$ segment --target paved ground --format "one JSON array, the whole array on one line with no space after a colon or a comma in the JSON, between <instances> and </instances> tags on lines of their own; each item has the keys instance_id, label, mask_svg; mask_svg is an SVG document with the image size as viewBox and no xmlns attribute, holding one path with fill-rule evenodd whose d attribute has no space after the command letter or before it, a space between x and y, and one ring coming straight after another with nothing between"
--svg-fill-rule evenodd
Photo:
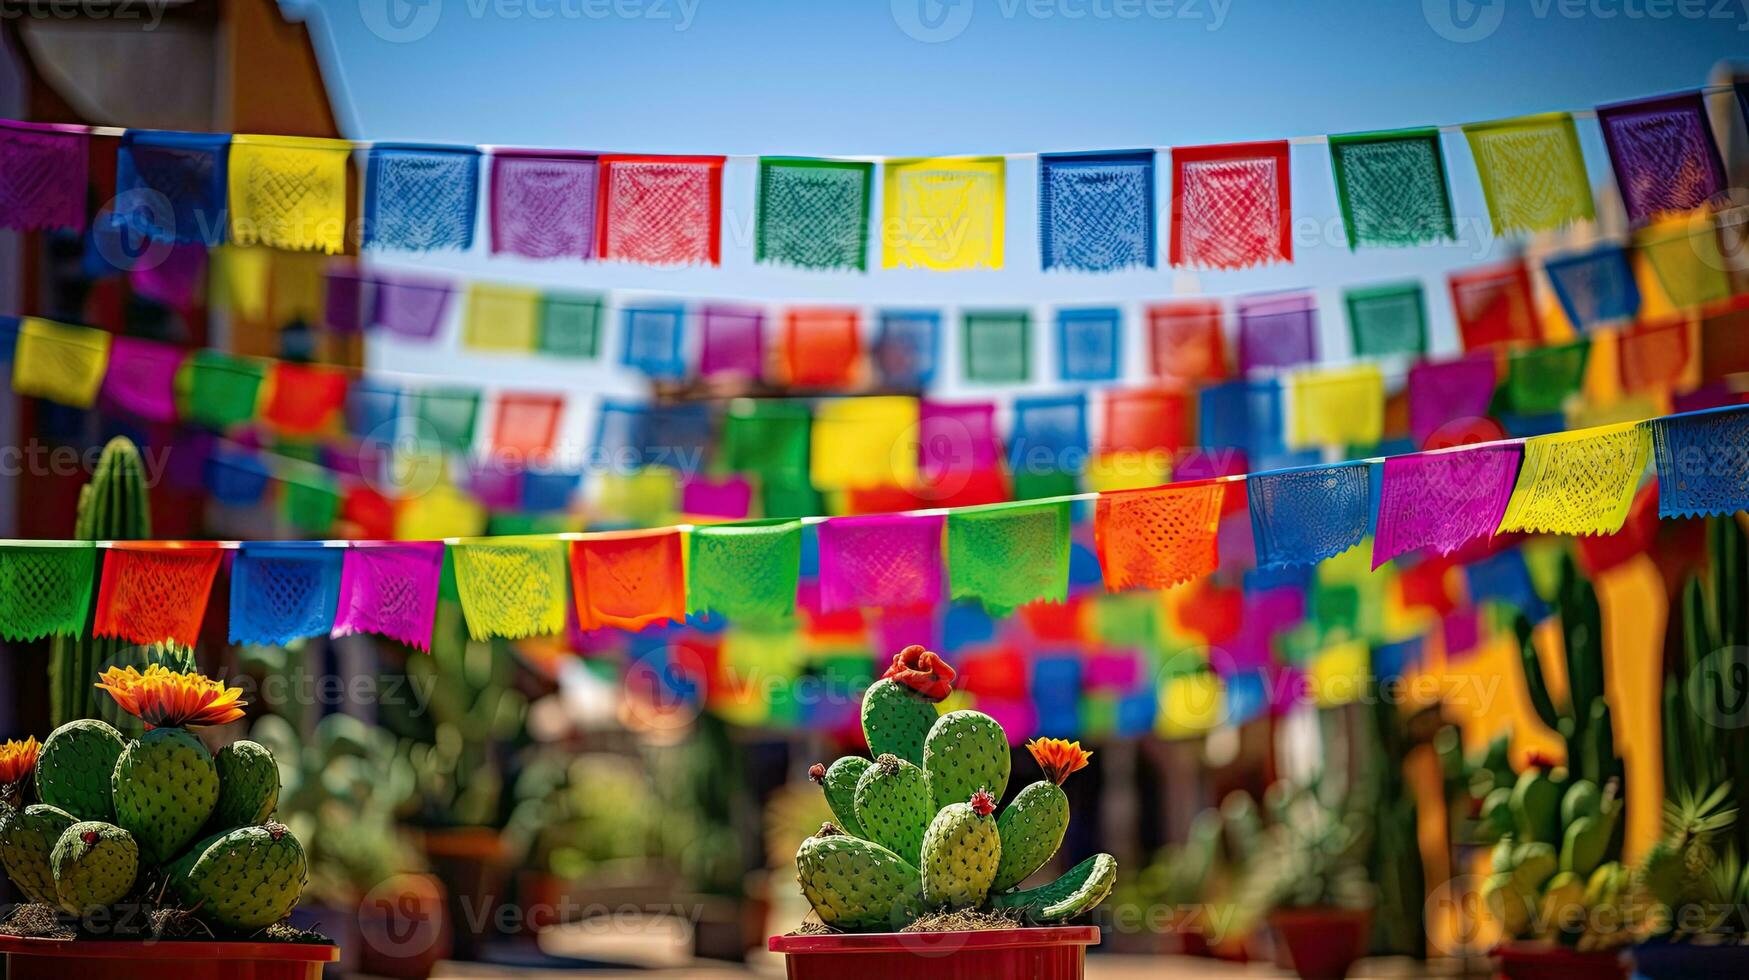
<instances>
[{"instance_id":1,"label":"paved ground","mask_svg":"<svg viewBox=\"0 0 1749 980\"><path fill-rule=\"evenodd\" d=\"M1292 976L1265 965L1240 966L1203 959L1169 956L1096 955L1088 958L1087 980L1225 980L1229 978L1270 978ZM732 980L783 976L780 963L765 963L746 968L694 964L676 965L667 968L594 971L581 974L562 970L517 969L509 970L475 964L445 963L433 978L532 978L566 976L585 976L602 980L626 978L645 980L667 980L675 977ZM1460 977L1464 975L1457 963L1418 964L1407 961L1379 960L1362 962L1349 976L1357 980L1423 977ZM1487 977L1485 966L1478 964L1469 976Z\"/></svg>"}]
</instances>

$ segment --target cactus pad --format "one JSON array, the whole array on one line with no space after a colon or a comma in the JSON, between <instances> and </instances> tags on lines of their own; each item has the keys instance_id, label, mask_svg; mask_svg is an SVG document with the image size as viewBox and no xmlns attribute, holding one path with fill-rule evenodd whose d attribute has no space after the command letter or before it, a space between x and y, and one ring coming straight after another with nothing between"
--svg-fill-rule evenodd
<instances>
[{"instance_id":1,"label":"cactus pad","mask_svg":"<svg viewBox=\"0 0 1749 980\"><path fill-rule=\"evenodd\" d=\"M61 835L52 851L51 864L59 906L69 914L82 916L114 904L126 896L133 886L139 870L139 849L133 837L122 828L105 822L86 821L72 824Z\"/></svg>"},{"instance_id":2,"label":"cactus pad","mask_svg":"<svg viewBox=\"0 0 1749 980\"><path fill-rule=\"evenodd\" d=\"M115 766L113 786L117 823L132 834L149 863L162 863L175 855L196 835L212 813L219 797L219 780L213 758L201 742L185 728L156 728L128 745Z\"/></svg>"},{"instance_id":3,"label":"cactus pad","mask_svg":"<svg viewBox=\"0 0 1749 980\"><path fill-rule=\"evenodd\" d=\"M38 804L27 807L22 811L8 810L0 819L0 861L10 879L31 901L51 905L59 905L51 863L53 849L63 833L78 821L74 816L54 806Z\"/></svg>"},{"instance_id":4,"label":"cactus pad","mask_svg":"<svg viewBox=\"0 0 1749 980\"><path fill-rule=\"evenodd\" d=\"M1069 804L1066 795L1058 785L1049 781L1039 781L1024 787L998 817L998 828L1001 841L1001 861L991 889L998 892L1013 888L1045 864L1059 848L1069 822Z\"/></svg>"},{"instance_id":5,"label":"cactus pad","mask_svg":"<svg viewBox=\"0 0 1749 980\"><path fill-rule=\"evenodd\" d=\"M302 844L282 824L241 827L204 842L191 863L184 857L172 870L169 883L177 898L188 906L198 908L201 917L234 930L254 931L281 921L297 903L308 876L308 862Z\"/></svg>"},{"instance_id":6,"label":"cactus pad","mask_svg":"<svg viewBox=\"0 0 1749 980\"><path fill-rule=\"evenodd\" d=\"M911 862L920 854L923 837L935 812L929 780L922 769L891 754L884 754L865 770L857 784L854 795L856 816L866 838L884 846Z\"/></svg>"},{"instance_id":7,"label":"cactus pad","mask_svg":"<svg viewBox=\"0 0 1749 980\"><path fill-rule=\"evenodd\" d=\"M278 767L271 753L257 742L242 740L223 747L214 757L219 783L219 796L211 818L211 828L218 830L260 824L270 816L277 805L280 787Z\"/></svg>"},{"instance_id":8,"label":"cactus pad","mask_svg":"<svg viewBox=\"0 0 1749 980\"><path fill-rule=\"evenodd\" d=\"M923 908L919 870L882 845L843 834L828 823L820 831L803 842L796 855L798 879L805 896L826 925L847 930L896 929L912 921Z\"/></svg>"},{"instance_id":9,"label":"cactus pad","mask_svg":"<svg viewBox=\"0 0 1749 980\"><path fill-rule=\"evenodd\" d=\"M1001 842L996 822L990 815L995 804L989 795L981 790L974 794L972 802L950 804L940 810L930 824L922 844L922 875L924 900L928 907L954 910L979 906L984 902L999 866Z\"/></svg>"},{"instance_id":10,"label":"cactus pad","mask_svg":"<svg viewBox=\"0 0 1749 980\"><path fill-rule=\"evenodd\" d=\"M925 739L940 715L934 704L895 680L883 678L874 682L865 692L861 709L861 718L864 734L872 755L891 754L918 765L923 763Z\"/></svg>"},{"instance_id":11,"label":"cactus pad","mask_svg":"<svg viewBox=\"0 0 1749 980\"><path fill-rule=\"evenodd\" d=\"M79 820L111 821L114 817L112 779L117 761L126 745L115 727L93 718L69 722L55 729L44 742L38 757L36 776L38 798L44 803L64 810Z\"/></svg>"},{"instance_id":12,"label":"cactus pad","mask_svg":"<svg viewBox=\"0 0 1749 980\"><path fill-rule=\"evenodd\" d=\"M846 756L838 759L818 776L817 780L822 786L828 803L839 826L847 833L860 837L867 837L855 811L855 793L857 784L862 776L873 765L869 760L854 756Z\"/></svg>"},{"instance_id":13,"label":"cactus pad","mask_svg":"<svg viewBox=\"0 0 1749 980\"><path fill-rule=\"evenodd\" d=\"M991 903L996 910L1018 910L1026 921L1037 924L1059 923L1093 910L1109 895L1116 881L1116 861L1111 855L1102 853L1088 858L1054 881L1036 888L999 895Z\"/></svg>"},{"instance_id":14,"label":"cactus pad","mask_svg":"<svg viewBox=\"0 0 1749 980\"><path fill-rule=\"evenodd\" d=\"M1005 790L1012 766L1005 732L994 718L977 711L957 710L940 716L928 733L923 749L923 767L929 776L938 808L966 800L977 790L986 790L998 801Z\"/></svg>"}]
</instances>

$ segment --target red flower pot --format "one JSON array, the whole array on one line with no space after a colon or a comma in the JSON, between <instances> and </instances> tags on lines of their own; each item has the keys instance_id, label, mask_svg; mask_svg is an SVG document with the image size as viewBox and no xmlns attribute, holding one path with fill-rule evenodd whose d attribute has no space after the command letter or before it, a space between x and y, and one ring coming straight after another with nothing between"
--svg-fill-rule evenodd
<instances>
[{"instance_id":1,"label":"red flower pot","mask_svg":"<svg viewBox=\"0 0 1749 980\"><path fill-rule=\"evenodd\" d=\"M1023 977L1032 980L1080 980L1084 974L1085 948L1099 942L1099 931L1094 925L1003 930L924 933L885 933L770 937L769 950L786 955L788 980L882 980L900 976L908 980L966 980L990 977Z\"/></svg>"},{"instance_id":2,"label":"red flower pot","mask_svg":"<svg viewBox=\"0 0 1749 980\"><path fill-rule=\"evenodd\" d=\"M338 958L338 946L279 942L131 941L72 940L0 936L0 947L8 980L63 980L69 976L87 980L320 980L324 964Z\"/></svg>"},{"instance_id":3,"label":"red flower pot","mask_svg":"<svg viewBox=\"0 0 1749 980\"><path fill-rule=\"evenodd\" d=\"M1370 942L1371 910L1324 907L1280 908L1270 914L1269 920L1278 940L1277 950L1283 952L1292 969L1304 980L1343 980L1352 964L1366 954Z\"/></svg>"},{"instance_id":4,"label":"red flower pot","mask_svg":"<svg viewBox=\"0 0 1749 980\"><path fill-rule=\"evenodd\" d=\"M1513 942L1499 945L1490 953L1495 963L1495 976L1504 980L1608 980L1616 978L1627 980L1629 975L1627 958L1618 950L1599 952L1581 952L1547 942Z\"/></svg>"}]
</instances>

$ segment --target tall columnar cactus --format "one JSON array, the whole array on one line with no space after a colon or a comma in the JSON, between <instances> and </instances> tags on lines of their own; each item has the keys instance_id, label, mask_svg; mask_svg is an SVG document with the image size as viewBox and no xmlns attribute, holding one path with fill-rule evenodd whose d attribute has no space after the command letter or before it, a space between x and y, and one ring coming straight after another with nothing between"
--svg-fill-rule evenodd
<instances>
[{"instance_id":1,"label":"tall columnar cactus","mask_svg":"<svg viewBox=\"0 0 1749 980\"><path fill-rule=\"evenodd\" d=\"M135 445L125 437L115 437L104 447L90 483L80 489L74 536L82 540L139 540L151 537L150 508L144 467ZM102 703L91 685L106 661L115 660L131 644L119 639L94 637L90 622L78 638L57 637L52 641L50 661L51 718L56 726L70 720L97 717Z\"/></svg>"},{"instance_id":2,"label":"tall columnar cactus","mask_svg":"<svg viewBox=\"0 0 1749 980\"><path fill-rule=\"evenodd\" d=\"M900 929L927 911L1000 911L1036 924L1059 923L1093 909L1111 892L1116 865L1109 855L1095 855L1050 884L1021 892L1013 888L1054 856L1068 824L1068 804L1059 784L1090 759L1077 743L1042 738L1028 746L1047 778L1024 788L998 819L994 812L1011 773L1007 737L995 719L971 710L936 716L934 704L948 696L954 672L933 653L911 646L895 657L892 669L864 695L863 719L871 748L914 750L922 766L896 751L882 751L876 762L851 757L809 768L840 820L803 842L797 854L798 879L806 896L825 925L848 930ZM922 827L920 841L910 836Z\"/></svg>"},{"instance_id":3,"label":"tall columnar cactus","mask_svg":"<svg viewBox=\"0 0 1749 980\"><path fill-rule=\"evenodd\" d=\"M1567 748L1567 768L1573 776L1588 780L1600 788L1611 779L1621 780L1624 768L1614 746L1612 717L1605 690L1604 637L1600 607L1593 587L1580 575L1570 555L1563 558L1556 602L1563 641L1568 681L1567 703L1557 709L1544 678L1528 620L1521 615L1515 622L1524 674L1532 705L1541 721L1563 738Z\"/></svg>"}]
</instances>

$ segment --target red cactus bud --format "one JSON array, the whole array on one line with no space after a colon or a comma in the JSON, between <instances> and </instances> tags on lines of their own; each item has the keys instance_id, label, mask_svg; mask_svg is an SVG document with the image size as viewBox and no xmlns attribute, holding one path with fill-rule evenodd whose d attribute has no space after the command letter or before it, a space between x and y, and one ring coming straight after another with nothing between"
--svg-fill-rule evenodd
<instances>
[{"instance_id":1,"label":"red cactus bud","mask_svg":"<svg viewBox=\"0 0 1749 980\"><path fill-rule=\"evenodd\" d=\"M1557 766L1557 762L1552 757L1540 752L1531 752L1527 758L1527 767L1544 771L1551 770Z\"/></svg>"},{"instance_id":2,"label":"red cactus bud","mask_svg":"<svg viewBox=\"0 0 1749 980\"><path fill-rule=\"evenodd\" d=\"M989 816L996 808L996 801L986 789L979 789L973 793L969 801L972 808L979 816Z\"/></svg>"},{"instance_id":3,"label":"red cactus bud","mask_svg":"<svg viewBox=\"0 0 1749 980\"><path fill-rule=\"evenodd\" d=\"M808 773L809 778L818 784L823 784L826 774L826 768L824 764L816 762L809 768Z\"/></svg>"},{"instance_id":4,"label":"red cactus bud","mask_svg":"<svg viewBox=\"0 0 1749 980\"><path fill-rule=\"evenodd\" d=\"M883 675L910 688L928 701L938 702L946 698L951 691L956 672L936 654L914 643L895 654L892 664Z\"/></svg>"},{"instance_id":5,"label":"red cactus bud","mask_svg":"<svg viewBox=\"0 0 1749 980\"><path fill-rule=\"evenodd\" d=\"M100 835L95 831L89 830L81 833L80 837L83 842L89 845L93 845L97 843Z\"/></svg>"},{"instance_id":6,"label":"red cactus bud","mask_svg":"<svg viewBox=\"0 0 1749 980\"><path fill-rule=\"evenodd\" d=\"M270 822L264 826L274 841L280 840L287 832L287 826L276 822Z\"/></svg>"}]
</instances>

